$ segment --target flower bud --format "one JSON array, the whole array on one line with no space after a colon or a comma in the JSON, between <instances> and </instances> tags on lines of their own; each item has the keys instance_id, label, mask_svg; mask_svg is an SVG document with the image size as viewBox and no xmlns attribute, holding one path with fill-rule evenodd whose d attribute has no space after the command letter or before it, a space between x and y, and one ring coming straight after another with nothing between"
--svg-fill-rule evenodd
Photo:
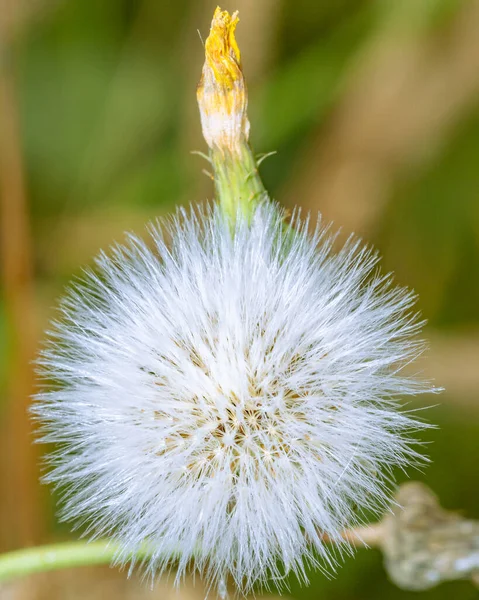
<instances>
[{"instance_id":1,"label":"flower bud","mask_svg":"<svg viewBox=\"0 0 479 600\"><path fill-rule=\"evenodd\" d=\"M240 60L240 53L235 37L235 29L239 20L237 11L231 15L227 11L223 11L218 7L214 14L209 35L205 43L205 61L200 82L197 91L203 134L210 149L218 148L222 151L227 151L233 155L240 154L242 143L248 140L250 126L247 116L247 92Z\"/></svg>"}]
</instances>

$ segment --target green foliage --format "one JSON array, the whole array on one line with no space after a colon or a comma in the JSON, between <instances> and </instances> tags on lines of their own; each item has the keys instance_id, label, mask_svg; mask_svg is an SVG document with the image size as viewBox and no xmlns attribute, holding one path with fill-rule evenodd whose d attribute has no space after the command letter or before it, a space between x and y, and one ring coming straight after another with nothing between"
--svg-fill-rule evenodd
<instances>
[{"instance_id":1,"label":"green foliage","mask_svg":"<svg viewBox=\"0 0 479 600\"><path fill-rule=\"evenodd\" d=\"M419 295L423 311L434 324L440 326L455 326L479 323L479 278L470 275L479 274L479 171L476 166L479 153L479 114L477 110L464 120L435 158L425 169L413 170L398 183L395 195L383 222L380 240L387 267L394 265L400 280L415 288Z\"/></svg>"}]
</instances>

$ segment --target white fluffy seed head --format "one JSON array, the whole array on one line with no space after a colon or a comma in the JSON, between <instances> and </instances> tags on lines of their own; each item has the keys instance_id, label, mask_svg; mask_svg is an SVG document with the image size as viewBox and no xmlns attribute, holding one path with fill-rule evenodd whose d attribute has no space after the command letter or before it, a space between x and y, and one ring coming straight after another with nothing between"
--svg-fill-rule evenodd
<instances>
[{"instance_id":1,"label":"white fluffy seed head","mask_svg":"<svg viewBox=\"0 0 479 600\"><path fill-rule=\"evenodd\" d=\"M304 563L335 563L334 557L323 541L324 535L338 541L343 528L357 524L365 510L382 508L387 500L386 485L394 465L402 466L419 457L410 446L409 434L419 423L397 409L396 397L426 391L426 385L402 374L402 366L416 357L423 345L414 339L420 325L410 310L414 302L412 294L391 284L391 278L377 273L377 256L353 239L335 253L331 234L319 225L312 236L297 215L287 231L280 210L272 204L258 208L250 224L238 217L235 231L217 208L181 214L159 228L152 228L148 244L134 238L97 259L97 271L74 288L60 306L62 315L40 360L43 375L57 384L38 396L34 410L42 426L42 441L58 443L48 478L64 491L63 517L85 525L92 537L107 535L121 543L120 563L146 545L150 548L144 564L152 575L162 572L175 554L179 579L190 561L215 584L230 574L241 591L291 570L305 578Z\"/></svg>"}]
</instances>

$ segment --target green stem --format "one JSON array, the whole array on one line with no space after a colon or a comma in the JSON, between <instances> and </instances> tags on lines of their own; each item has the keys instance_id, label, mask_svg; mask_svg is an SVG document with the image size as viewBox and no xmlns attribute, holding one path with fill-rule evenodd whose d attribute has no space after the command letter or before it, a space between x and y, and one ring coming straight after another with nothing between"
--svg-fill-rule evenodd
<instances>
[{"instance_id":1,"label":"green stem","mask_svg":"<svg viewBox=\"0 0 479 600\"><path fill-rule=\"evenodd\" d=\"M0 583L12 579L29 575L33 573L73 567L110 564L116 555L119 549L116 544L102 540L90 543L82 542L68 542L35 547L14 551L0 555ZM140 558L149 552L145 550L135 553L135 558Z\"/></svg>"},{"instance_id":2,"label":"green stem","mask_svg":"<svg viewBox=\"0 0 479 600\"><path fill-rule=\"evenodd\" d=\"M234 154L225 149L216 148L210 151L210 156L214 171L214 178L217 198L225 213L235 222L238 211L248 218L252 215L254 208L263 200L267 198L267 193L259 175L257 163L253 153L247 142L243 140L240 145L240 151Z\"/></svg>"},{"instance_id":3,"label":"green stem","mask_svg":"<svg viewBox=\"0 0 479 600\"><path fill-rule=\"evenodd\" d=\"M116 543L104 540L93 542L65 542L28 548L0 554L0 584L7 581L36 573L77 567L112 564L120 548ZM354 545L363 546L363 541L373 547L379 545L383 535L382 524L377 523L344 532L342 536ZM140 560L150 555L152 548L145 545L131 555L130 559ZM325 535L324 542L332 541Z\"/></svg>"}]
</instances>

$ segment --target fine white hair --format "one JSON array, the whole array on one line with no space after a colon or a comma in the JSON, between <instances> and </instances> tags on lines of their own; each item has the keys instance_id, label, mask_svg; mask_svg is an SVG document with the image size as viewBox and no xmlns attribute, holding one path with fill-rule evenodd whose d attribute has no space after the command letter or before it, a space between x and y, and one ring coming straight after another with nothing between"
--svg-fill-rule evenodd
<instances>
[{"instance_id":1,"label":"fine white hair","mask_svg":"<svg viewBox=\"0 0 479 600\"><path fill-rule=\"evenodd\" d=\"M304 580L306 564L334 567L336 556L324 539L340 542L342 529L362 523L366 511L385 508L392 468L419 460L410 435L423 425L397 405L400 397L428 390L429 385L402 371L424 348L416 337L421 325L413 311L414 295L378 271L378 256L353 237L335 251L335 236L318 222L314 233L308 233L308 222L296 214L288 227L279 208L272 203L259 206L250 220L238 216L234 224L216 207L178 212L177 216L152 227L147 243L133 236L96 260L96 269L69 290L40 361L40 370L49 387L37 395L34 412L41 425L41 441L58 445L48 458L52 468L45 479L58 485L63 494L63 517L85 527L89 537L107 536L119 544L117 562L126 563L135 552L152 577L164 571L175 556L179 581L190 562L216 586L231 575L240 591L248 591L254 583L280 578L291 569Z\"/></svg>"}]
</instances>

